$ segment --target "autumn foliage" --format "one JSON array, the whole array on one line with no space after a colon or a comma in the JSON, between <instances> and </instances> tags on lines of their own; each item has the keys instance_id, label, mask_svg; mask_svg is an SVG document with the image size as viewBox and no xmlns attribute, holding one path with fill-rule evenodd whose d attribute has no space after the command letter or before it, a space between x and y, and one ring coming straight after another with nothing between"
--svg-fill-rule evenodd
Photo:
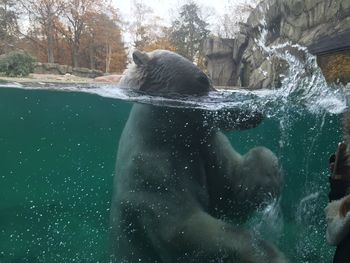
<instances>
[{"instance_id":1,"label":"autumn foliage","mask_svg":"<svg viewBox=\"0 0 350 263\"><path fill-rule=\"evenodd\" d=\"M127 63L127 53L134 48L145 51L151 51L157 49L164 49L174 51L188 58L200 66L204 65L204 58L201 52L201 43L209 34L208 25L201 14L201 9L194 1L190 0L181 7L171 23L164 23L164 19L155 14L153 9L140 0L133 0L132 18L123 18L109 0L0 0L0 55L15 50L26 50L40 62L64 64L74 67L83 67L100 70L106 73L122 73ZM123 36L126 37L127 44L124 43Z\"/></svg>"},{"instance_id":2,"label":"autumn foliage","mask_svg":"<svg viewBox=\"0 0 350 263\"><path fill-rule=\"evenodd\" d=\"M43 62L56 63L70 65L74 67L84 67L92 69L97 69L107 73L112 72L122 72L126 66L127 58L126 50L123 43L120 23L117 10L109 5L107 1L103 0L21 0L17 1L11 0L0 0L0 7L3 1L16 3L16 9L21 9L21 14L25 14L29 23L28 28L19 30L17 48L26 50L36 57L38 61Z\"/></svg>"}]
</instances>

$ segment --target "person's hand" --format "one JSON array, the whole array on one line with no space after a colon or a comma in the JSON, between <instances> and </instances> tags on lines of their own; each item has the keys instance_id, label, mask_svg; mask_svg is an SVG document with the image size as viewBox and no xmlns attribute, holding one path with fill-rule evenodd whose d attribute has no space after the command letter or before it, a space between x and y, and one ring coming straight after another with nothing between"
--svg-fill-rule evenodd
<instances>
[{"instance_id":1,"label":"person's hand","mask_svg":"<svg viewBox=\"0 0 350 263\"><path fill-rule=\"evenodd\" d=\"M345 198L342 202L340 206L339 212L341 217L345 217L346 215L350 210L350 194L345 197Z\"/></svg>"},{"instance_id":2,"label":"person's hand","mask_svg":"<svg viewBox=\"0 0 350 263\"><path fill-rule=\"evenodd\" d=\"M348 153L347 152L347 145L344 143L339 143L337 150L337 152L330 157L330 165L331 177L334 179L341 179L350 180L350 158Z\"/></svg>"}]
</instances>

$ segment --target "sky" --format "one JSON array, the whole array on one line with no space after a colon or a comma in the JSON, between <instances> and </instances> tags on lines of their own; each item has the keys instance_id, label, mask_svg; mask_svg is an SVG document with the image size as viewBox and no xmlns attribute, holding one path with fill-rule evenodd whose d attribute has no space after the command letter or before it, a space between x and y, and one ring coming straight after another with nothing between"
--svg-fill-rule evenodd
<instances>
[{"instance_id":1,"label":"sky","mask_svg":"<svg viewBox=\"0 0 350 263\"><path fill-rule=\"evenodd\" d=\"M162 18L164 22L164 24L169 26L172 20L176 18L177 12L174 12L174 10L178 10L182 5L188 2L188 0L135 0L151 7L154 11L154 15L158 16ZM222 16L226 11L228 6L243 3L254 1L256 2L257 0L199 0L194 0L200 7L215 16L211 16L212 21L207 21L210 25L214 26L217 21L215 21L215 17ZM133 20L132 8L134 0L112 0L113 6L119 9L119 13L122 17L123 21L128 22L132 22ZM124 34L124 40L128 45L131 40L127 34Z\"/></svg>"},{"instance_id":2,"label":"sky","mask_svg":"<svg viewBox=\"0 0 350 263\"><path fill-rule=\"evenodd\" d=\"M180 6L186 2L186 0L143 0L142 2L147 5L151 7L155 12L158 15L166 20L171 17L171 13L169 13L169 9L176 8ZM219 13L223 13L227 4L230 0L215 0L217 1L207 0L196 0L195 2L201 5L211 7L215 9ZM131 14L131 9L133 0L112 0L112 3L119 9L122 14L127 16ZM232 0L230 2L240 2L243 0Z\"/></svg>"}]
</instances>

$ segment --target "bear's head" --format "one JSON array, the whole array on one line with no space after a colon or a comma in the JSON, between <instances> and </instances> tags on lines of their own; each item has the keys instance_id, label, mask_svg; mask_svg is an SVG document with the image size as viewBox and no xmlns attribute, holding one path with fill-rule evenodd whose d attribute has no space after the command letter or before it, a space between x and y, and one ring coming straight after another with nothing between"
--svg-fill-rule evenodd
<instances>
[{"instance_id":1,"label":"bear's head","mask_svg":"<svg viewBox=\"0 0 350 263\"><path fill-rule=\"evenodd\" d=\"M137 50L133 52L133 62L124 73L125 74L118 85L151 94L163 94L168 95L172 94L191 95L202 95L214 90L210 80L204 72L202 71L189 60L173 52L162 50L156 50L148 53Z\"/></svg>"}]
</instances>

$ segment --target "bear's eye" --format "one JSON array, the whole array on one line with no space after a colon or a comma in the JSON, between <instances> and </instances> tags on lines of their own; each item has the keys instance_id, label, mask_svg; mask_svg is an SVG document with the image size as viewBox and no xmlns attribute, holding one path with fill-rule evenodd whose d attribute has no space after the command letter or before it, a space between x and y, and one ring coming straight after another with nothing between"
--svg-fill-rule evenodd
<instances>
[{"instance_id":1,"label":"bear's eye","mask_svg":"<svg viewBox=\"0 0 350 263\"><path fill-rule=\"evenodd\" d=\"M205 85L209 85L209 81L206 75L202 75L198 77L197 78L197 79L200 83Z\"/></svg>"}]
</instances>

